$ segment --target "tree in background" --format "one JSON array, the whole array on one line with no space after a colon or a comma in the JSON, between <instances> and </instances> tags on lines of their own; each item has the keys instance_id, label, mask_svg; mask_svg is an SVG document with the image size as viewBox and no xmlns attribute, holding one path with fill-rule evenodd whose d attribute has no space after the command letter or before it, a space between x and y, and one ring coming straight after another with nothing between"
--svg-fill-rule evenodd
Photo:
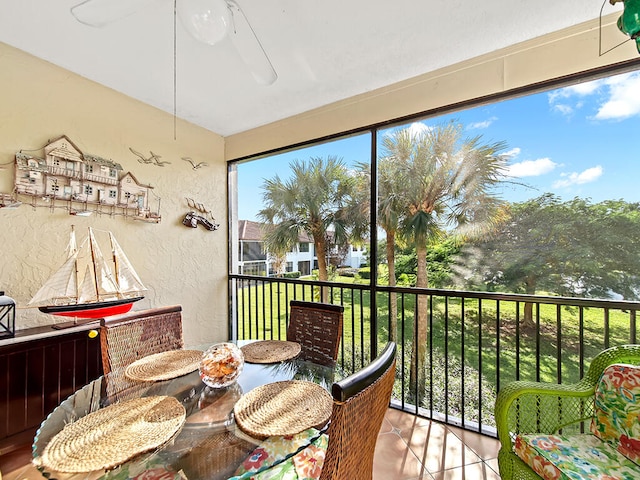
<instances>
[{"instance_id":1,"label":"tree in background","mask_svg":"<svg viewBox=\"0 0 640 480\"><path fill-rule=\"evenodd\" d=\"M288 251L296 244L301 233L305 232L313 241L318 263L318 276L321 281L328 281L328 248L332 241L339 245L347 242L349 235L346 215L343 208L351 201L354 179L341 160L334 156L330 156L325 159L315 156L306 161L294 160L290 165L292 174L287 180L283 180L277 175L273 178L265 180L263 186L263 203L265 207L258 213L258 217L271 226L266 230L265 243L268 251ZM330 226L332 238L328 238Z\"/></svg>"},{"instance_id":2,"label":"tree in background","mask_svg":"<svg viewBox=\"0 0 640 480\"><path fill-rule=\"evenodd\" d=\"M563 202L558 196L548 193L536 198L510 206L508 219L502 223L492 236L470 243L462 249L462 263L466 265L459 277L467 277L467 285L494 290L531 294L550 292L557 295L602 298L620 297L631 300L638 300L638 273L640 269L640 204L609 200L594 204L588 199L578 198ZM531 303L525 305L525 321L533 321Z\"/></svg>"},{"instance_id":3,"label":"tree in background","mask_svg":"<svg viewBox=\"0 0 640 480\"><path fill-rule=\"evenodd\" d=\"M425 127L418 131L411 129L398 130L385 137L383 145L388 164L393 165L394 183L401 186L399 203L404 206L399 216L402 238L415 247L417 258L416 286L426 289L429 285L427 271L427 254L429 245L444 238L445 233L454 234L466 239L480 235L494 227L502 212L502 202L493 192L492 188L504 179L507 157L500 152L507 146L502 142L483 144L480 136L463 139L463 126L452 122L432 128ZM424 368L427 350L428 300L425 295L419 295L416 308L416 343L414 347L411 372L411 384L420 386L415 396L418 402L422 400L426 383Z\"/></svg>"},{"instance_id":4,"label":"tree in background","mask_svg":"<svg viewBox=\"0 0 640 480\"><path fill-rule=\"evenodd\" d=\"M461 248L461 241L457 238L452 236L448 236L443 240L429 245L427 253L427 268L430 288L450 288L452 285L452 266L455 266L457 257ZM396 248L396 274L398 278L407 278L405 285L415 286L416 281L417 259L416 253L414 247L405 247L403 248Z\"/></svg>"},{"instance_id":5,"label":"tree in background","mask_svg":"<svg viewBox=\"0 0 640 480\"><path fill-rule=\"evenodd\" d=\"M392 156L385 156L384 151L389 143L387 136L383 140L383 153L378 162L377 197L376 202L378 226L385 232L384 249L386 262L388 269L388 286L396 286L395 259L395 248L400 239L396 238L400 227L400 219L406 206L403 197L403 188L400 175L396 168L398 164ZM360 217L367 220L366 225L366 233L363 227L358 232L369 234L370 199L369 190L371 182L371 171L368 163L358 163L357 167L360 173L360 191L366 191L367 195L359 195ZM396 292L390 292L389 317L390 322L389 341L397 341L397 296ZM373 266L379 264L370 261L369 265Z\"/></svg>"}]
</instances>

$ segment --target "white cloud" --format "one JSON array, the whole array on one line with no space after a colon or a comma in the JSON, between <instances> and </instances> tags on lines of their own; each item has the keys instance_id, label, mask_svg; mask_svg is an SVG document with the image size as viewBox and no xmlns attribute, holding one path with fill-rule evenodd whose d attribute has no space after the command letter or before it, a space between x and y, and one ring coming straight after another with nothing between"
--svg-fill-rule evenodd
<instances>
[{"instance_id":1,"label":"white cloud","mask_svg":"<svg viewBox=\"0 0 640 480\"><path fill-rule=\"evenodd\" d=\"M497 117L493 117L481 122L470 123L467 127L467 129L485 129L492 125L491 124L497 120Z\"/></svg>"},{"instance_id":2,"label":"white cloud","mask_svg":"<svg viewBox=\"0 0 640 480\"><path fill-rule=\"evenodd\" d=\"M521 153L521 149L519 147L515 147L510 150L506 151L503 155L510 158L514 158L518 156Z\"/></svg>"},{"instance_id":3,"label":"white cloud","mask_svg":"<svg viewBox=\"0 0 640 480\"><path fill-rule=\"evenodd\" d=\"M575 185L590 183L595 181L603 175L603 169L599 164L598 166L587 169L579 173L575 172L568 174L562 174L565 179L556 181L553 185L556 188L563 188Z\"/></svg>"},{"instance_id":4,"label":"white cloud","mask_svg":"<svg viewBox=\"0 0 640 480\"><path fill-rule=\"evenodd\" d=\"M572 106L565 104L556 104L552 106L553 110L557 111L563 115L567 116L571 115L574 111L574 109Z\"/></svg>"},{"instance_id":5,"label":"white cloud","mask_svg":"<svg viewBox=\"0 0 640 480\"><path fill-rule=\"evenodd\" d=\"M558 165L549 158L542 158L535 160L528 160L513 164L508 167L507 175L513 177L526 177L539 176L553 171Z\"/></svg>"},{"instance_id":6,"label":"white cloud","mask_svg":"<svg viewBox=\"0 0 640 480\"><path fill-rule=\"evenodd\" d=\"M421 134L426 131L430 130L430 127L423 123L419 122L415 122L410 125L410 126L406 128L410 131L411 135L414 136Z\"/></svg>"},{"instance_id":7,"label":"white cloud","mask_svg":"<svg viewBox=\"0 0 640 480\"><path fill-rule=\"evenodd\" d=\"M594 94L604 85L605 81L603 80L595 80L592 81L574 85L556 90L552 91L548 95L549 102L553 104L560 99L564 99L576 97L582 97Z\"/></svg>"},{"instance_id":8,"label":"white cloud","mask_svg":"<svg viewBox=\"0 0 640 480\"><path fill-rule=\"evenodd\" d=\"M607 84L609 91L608 100L601 104L594 118L600 120L623 119L631 117L640 114L640 95L637 94L640 89L640 74L634 73L612 78Z\"/></svg>"},{"instance_id":9,"label":"white cloud","mask_svg":"<svg viewBox=\"0 0 640 480\"><path fill-rule=\"evenodd\" d=\"M584 106L586 97L594 96L596 113L591 118L595 120L619 120L640 115L640 97L637 93L640 89L640 72L632 72L611 77L604 79L596 80L552 91L548 95L549 104L553 110L567 116L571 115Z\"/></svg>"}]
</instances>

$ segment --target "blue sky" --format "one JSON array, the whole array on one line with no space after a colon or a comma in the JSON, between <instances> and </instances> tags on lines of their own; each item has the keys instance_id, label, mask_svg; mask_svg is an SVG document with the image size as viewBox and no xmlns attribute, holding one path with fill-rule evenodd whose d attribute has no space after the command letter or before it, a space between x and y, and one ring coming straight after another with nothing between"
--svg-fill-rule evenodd
<instances>
[{"instance_id":1,"label":"blue sky","mask_svg":"<svg viewBox=\"0 0 640 480\"><path fill-rule=\"evenodd\" d=\"M525 187L510 185L503 189L502 194L509 201L522 201L551 191L562 198L585 197L597 202L607 199L623 199L629 201L640 201L640 146L637 140L640 135L640 72L633 72L528 96L456 112L426 120L420 124L407 124L404 128L424 128L454 119L463 124L469 136L481 135L483 144L503 141L508 145L504 152L509 154L509 175L517 182L529 185ZM283 179L288 177L289 163L294 159L305 160L315 156L337 155L348 165L369 159L370 136L366 134L243 164L238 166L239 218L254 220L257 212L261 207L261 187L265 179L272 178L277 174Z\"/></svg>"}]
</instances>

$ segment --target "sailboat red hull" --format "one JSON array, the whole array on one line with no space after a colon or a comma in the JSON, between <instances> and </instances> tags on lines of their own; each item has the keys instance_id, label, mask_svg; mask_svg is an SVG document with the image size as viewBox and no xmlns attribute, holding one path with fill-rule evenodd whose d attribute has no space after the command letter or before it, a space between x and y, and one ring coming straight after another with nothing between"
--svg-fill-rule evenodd
<instances>
[{"instance_id":1,"label":"sailboat red hull","mask_svg":"<svg viewBox=\"0 0 640 480\"><path fill-rule=\"evenodd\" d=\"M108 316L125 313L131 310L133 303L140 300L145 297L138 297L108 301L83 304L43 306L38 309L44 313L60 316L92 319L95 318L102 318Z\"/></svg>"}]
</instances>

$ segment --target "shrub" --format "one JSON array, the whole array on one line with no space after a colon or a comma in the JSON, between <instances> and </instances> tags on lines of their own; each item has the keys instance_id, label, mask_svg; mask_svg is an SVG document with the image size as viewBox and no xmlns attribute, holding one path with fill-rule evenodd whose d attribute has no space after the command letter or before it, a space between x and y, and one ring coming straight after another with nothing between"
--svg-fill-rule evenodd
<instances>
[{"instance_id":1,"label":"shrub","mask_svg":"<svg viewBox=\"0 0 640 480\"><path fill-rule=\"evenodd\" d=\"M355 277L358 273L358 269L356 268L347 267L343 268L339 268L336 273L340 276L347 277Z\"/></svg>"},{"instance_id":2,"label":"shrub","mask_svg":"<svg viewBox=\"0 0 640 480\"><path fill-rule=\"evenodd\" d=\"M360 278L365 279L369 279L371 278L371 274L369 266L364 268L360 268L358 271Z\"/></svg>"}]
</instances>

